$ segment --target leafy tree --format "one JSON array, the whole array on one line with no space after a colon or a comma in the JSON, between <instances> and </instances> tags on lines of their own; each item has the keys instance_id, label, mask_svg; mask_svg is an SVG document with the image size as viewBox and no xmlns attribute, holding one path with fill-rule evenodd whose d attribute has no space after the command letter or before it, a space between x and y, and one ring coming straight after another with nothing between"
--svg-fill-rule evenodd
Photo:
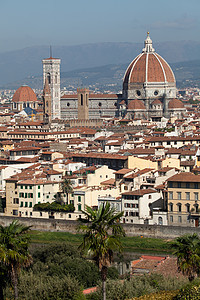
<instances>
[{"instance_id":1,"label":"leafy tree","mask_svg":"<svg viewBox=\"0 0 200 300\"><path fill-rule=\"evenodd\" d=\"M37 211L46 211L51 212L49 211L56 212L74 212L75 208L73 205L74 204L61 204L56 201L55 201L51 203L47 202L48 203L39 203L34 205L34 210Z\"/></svg>"},{"instance_id":2,"label":"leafy tree","mask_svg":"<svg viewBox=\"0 0 200 300\"><path fill-rule=\"evenodd\" d=\"M0 262L6 266L9 273L12 284L13 284L14 290L15 299L18 299L18 278L20 271L22 267L26 267L30 265L32 261L32 258L28 251L29 237L27 234L30 229L30 226L25 226L21 224L15 219L9 226L5 226L0 225Z\"/></svg>"},{"instance_id":3,"label":"leafy tree","mask_svg":"<svg viewBox=\"0 0 200 300\"><path fill-rule=\"evenodd\" d=\"M72 193L73 189L70 179L65 178L61 183L61 189L64 195L65 193L67 198L66 204L67 203L68 205L68 202L69 194Z\"/></svg>"},{"instance_id":4,"label":"leafy tree","mask_svg":"<svg viewBox=\"0 0 200 300\"><path fill-rule=\"evenodd\" d=\"M200 300L200 283L199 279L197 279L182 287L181 289L173 299L176 300L186 299L195 300Z\"/></svg>"},{"instance_id":5,"label":"leafy tree","mask_svg":"<svg viewBox=\"0 0 200 300\"><path fill-rule=\"evenodd\" d=\"M92 286L95 286L100 279L99 271L97 267L93 262L85 260L81 256L80 251L77 251L77 248L72 246L73 245L68 245L64 243L57 243L57 244L45 246L45 248L36 250L33 254L33 264L31 268L34 274L44 274L50 277L55 276L62 278L63 276L67 276L69 275L77 280L84 288L88 288Z\"/></svg>"},{"instance_id":6,"label":"leafy tree","mask_svg":"<svg viewBox=\"0 0 200 300\"><path fill-rule=\"evenodd\" d=\"M197 234L194 233L193 235L185 235L177 238L175 242L171 244L173 245L171 246L175 249L173 253L173 254L177 256L177 262L178 268L182 273L187 275L189 280L192 281L195 277L195 276L200 274L200 240Z\"/></svg>"},{"instance_id":7,"label":"leafy tree","mask_svg":"<svg viewBox=\"0 0 200 300\"><path fill-rule=\"evenodd\" d=\"M4 290L8 284L9 280L8 273L5 265L1 262L0 265L0 299L4 299Z\"/></svg>"},{"instance_id":8,"label":"leafy tree","mask_svg":"<svg viewBox=\"0 0 200 300\"><path fill-rule=\"evenodd\" d=\"M42 300L86 300L82 292L83 288L81 284L79 283L77 279L69 275L60 277L56 276L47 276L44 274L35 274L30 271L28 272L22 272L20 277L19 292L20 299L24 299L33 300L37 299ZM12 299L9 291L7 289L7 295L8 299Z\"/></svg>"},{"instance_id":9,"label":"leafy tree","mask_svg":"<svg viewBox=\"0 0 200 300\"><path fill-rule=\"evenodd\" d=\"M106 283L108 267L109 267L113 259L113 252L116 251L121 252L122 246L120 238L125 235L123 228L119 222L121 217L123 216L123 212L116 212L114 208L110 206L110 202L105 204L101 204L98 210L93 210L88 206L86 206L84 213L87 219L87 224L80 225L80 228L84 233L83 241L79 248L83 251L83 253L87 254L93 258L97 265L100 271L103 285L103 299L106 300ZM80 220L85 223L86 222L85 218Z\"/></svg>"},{"instance_id":10,"label":"leafy tree","mask_svg":"<svg viewBox=\"0 0 200 300\"><path fill-rule=\"evenodd\" d=\"M168 297L167 294L176 295L178 290L184 286L189 281L185 278L181 278L165 277L161 274L154 274L149 275L145 275L135 276L128 280L107 280L107 300L125 300L130 299L134 300L139 299L138 297L145 295L143 299L161 299L159 300L173 299L173 297ZM90 294L87 297L88 300L102 300L101 289L102 288L98 287L96 292ZM157 293L161 291L168 291L168 294L162 293L156 297L158 295L153 293ZM178 299L184 299L183 297Z\"/></svg>"}]
</instances>

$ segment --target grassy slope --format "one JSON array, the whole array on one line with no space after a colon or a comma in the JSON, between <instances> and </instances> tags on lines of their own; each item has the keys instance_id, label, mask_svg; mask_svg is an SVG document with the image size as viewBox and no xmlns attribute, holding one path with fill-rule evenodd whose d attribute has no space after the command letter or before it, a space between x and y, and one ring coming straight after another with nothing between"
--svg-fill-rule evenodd
<instances>
[{"instance_id":1,"label":"grassy slope","mask_svg":"<svg viewBox=\"0 0 200 300\"><path fill-rule=\"evenodd\" d=\"M172 251L169 242L165 240L161 239L152 238L130 237L126 237L122 239L124 250L126 252L137 252L160 253L170 254ZM75 246L81 245L80 244L82 240L82 235L80 234L73 234L66 232L48 232L32 231L31 234L31 239L32 243L37 243L41 244L59 242L66 242Z\"/></svg>"}]
</instances>

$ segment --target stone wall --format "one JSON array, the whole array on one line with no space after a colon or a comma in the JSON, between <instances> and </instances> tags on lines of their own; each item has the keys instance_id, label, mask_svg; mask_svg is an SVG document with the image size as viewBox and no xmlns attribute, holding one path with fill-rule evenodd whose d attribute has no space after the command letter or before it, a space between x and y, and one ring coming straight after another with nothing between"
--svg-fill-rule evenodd
<instances>
[{"instance_id":1,"label":"stone wall","mask_svg":"<svg viewBox=\"0 0 200 300\"><path fill-rule=\"evenodd\" d=\"M159 238L175 238L182 235L196 233L200 236L200 228L191 227L169 226L147 225L143 225L123 224L124 229L128 237L129 236L139 236ZM59 231L64 232L77 233L78 222L74 221L69 221L48 219L20 218L2 216L2 213L0 216L0 225L6 226L10 224L14 219L18 219L22 223L27 226L32 226L32 230L49 231Z\"/></svg>"},{"instance_id":2,"label":"stone wall","mask_svg":"<svg viewBox=\"0 0 200 300\"><path fill-rule=\"evenodd\" d=\"M71 119L73 120L69 120L69 126L72 127L101 127L103 125L103 121L100 119Z\"/></svg>"}]
</instances>

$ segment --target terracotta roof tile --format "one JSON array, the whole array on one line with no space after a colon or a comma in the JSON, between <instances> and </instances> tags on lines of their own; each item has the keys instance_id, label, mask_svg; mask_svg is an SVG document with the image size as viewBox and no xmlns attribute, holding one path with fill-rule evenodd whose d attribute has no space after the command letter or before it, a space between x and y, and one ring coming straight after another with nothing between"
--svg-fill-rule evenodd
<instances>
[{"instance_id":1,"label":"terracotta roof tile","mask_svg":"<svg viewBox=\"0 0 200 300\"><path fill-rule=\"evenodd\" d=\"M30 87L26 86L20 86L22 87L18 88L13 96L12 101L15 102L33 102L37 101L37 99L36 95L32 89Z\"/></svg>"},{"instance_id":2,"label":"terracotta roof tile","mask_svg":"<svg viewBox=\"0 0 200 300\"><path fill-rule=\"evenodd\" d=\"M178 174L177 174L167 179L169 180L166 181L171 182L171 181L178 182L200 182L200 175L195 175L194 173L188 172L183 172Z\"/></svg>"},{"instance_id":3,"label":"terracotta roof tile","mask_svg":"<svg viewBox=\"0 0 200 300\"><path fill-rule=\"evenodd\" d=\"M134 195L138 196L142 196L146 194L155 193L158 191L151 189L140 189L138 190L127 192L121 194L124 195L131 195L135 196Z\"/></svg>"}]
</instances>

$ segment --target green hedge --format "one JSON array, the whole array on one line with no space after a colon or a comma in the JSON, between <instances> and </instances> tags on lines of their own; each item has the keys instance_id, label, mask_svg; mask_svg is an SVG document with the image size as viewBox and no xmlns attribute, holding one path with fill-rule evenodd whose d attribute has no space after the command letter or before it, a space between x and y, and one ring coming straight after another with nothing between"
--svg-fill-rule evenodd
<instances>
[{"instance_id":1,"label":"green hedge","mask_svg":"<svg viewBox=\"0 0 200 300\"><path fill-rule=\"evenodd\" d=\"M74 204L60 204L55 201L51 203L47 202L48 203L40 203L35 205L34 207L34 211L38 211L55 212L74 212L75 208L73 205Z\"/></svg>"}]
</instances>

